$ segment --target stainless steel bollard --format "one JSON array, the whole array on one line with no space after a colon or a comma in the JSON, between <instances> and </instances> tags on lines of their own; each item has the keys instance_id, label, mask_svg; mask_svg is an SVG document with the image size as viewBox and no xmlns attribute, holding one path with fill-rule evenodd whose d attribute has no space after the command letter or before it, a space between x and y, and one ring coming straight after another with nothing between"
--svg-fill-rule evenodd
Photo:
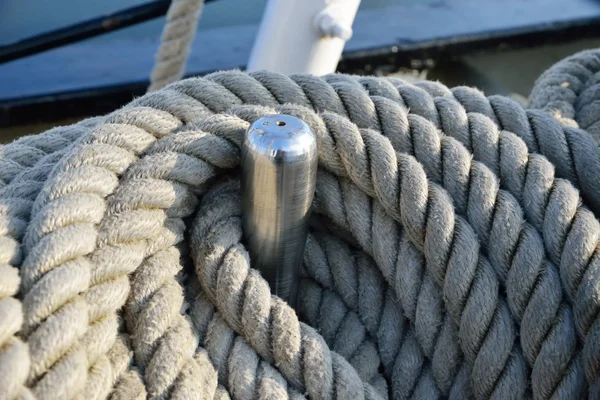
<instances>
[{"instance_id":1,"label":"stainless steel bollard","mask_svg":"<svg viewBox=\"0 0 600 400\"><path fill-rule=\"evenodd\" d=\"M253 267L259 270L270 286L273 293L285 300L293 307L295 306L306 239L308 231L308 221L316 184L317 163L318 159L316 137L307 125L299 119L288 115L271 115L259 119L251 125L246 133L241 152L241 166L242 176L241 183L244 238L252 259Z\"/></svg>"}]
</instances>

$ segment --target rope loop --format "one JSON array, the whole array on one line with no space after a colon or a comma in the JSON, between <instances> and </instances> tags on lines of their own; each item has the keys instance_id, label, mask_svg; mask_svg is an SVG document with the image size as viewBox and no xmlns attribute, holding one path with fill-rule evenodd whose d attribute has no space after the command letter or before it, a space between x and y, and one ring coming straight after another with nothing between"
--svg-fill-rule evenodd
<instances>
[{"instance_id":1,"label":"rope loop","mask_svg":"<svg viewBox=\"0 0 600 400\"><path fill-rule=\"evenodd\" d=\"M511 100L460 87L451 89L429 81L413 85L397 79L335 75L323 77L230 71L176 82L140 98L109 115L21 139L0 149L0 398L232 398L347 399L472 398L594 398L600 395L600 224L600 160L597 146L582 126L594 133L591 113L598 57L592 51L569 59L542 76L531 97L535 110L525 110ZM240 147L247 127L258 118L277 112L304 119L319 139L319 168L312 229L305 250L298 313L272 294L266 281L253 269L242 240L239 180ZM541 109L543 93L564 111L558 120ZM569 81L571 93L549 91L561 80ZM569 115L581 128L564 125Z\"/></svg>"}]
</instances>

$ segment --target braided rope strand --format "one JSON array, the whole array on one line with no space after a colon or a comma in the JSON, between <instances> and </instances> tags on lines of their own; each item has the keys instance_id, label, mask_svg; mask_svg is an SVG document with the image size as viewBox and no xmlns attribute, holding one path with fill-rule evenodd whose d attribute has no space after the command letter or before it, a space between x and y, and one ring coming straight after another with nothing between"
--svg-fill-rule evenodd
<instances>
[{"instance_id":1,"label":"braided rope strand","mask_svg":"<svg viewBox=\"0 0 600 400\"><path fill-rule=\"evenodd\" d=\"M410 181L407 180L398 182L402 188L403 184L410 185L412 190L407 193L408 205L402 204L402 208L407 207L406 210L414 210L418 205L415 201L419 201L414 192L415 188L419 187L419 185L415 179L419 179L423 182L427 182L423 172L419 168L417 164L412 162L410 158L405 158L407 164L400 163L397 165L407 168L403 171L403 175L409 177ZM355 170L357 173L359 169L353 170L345 171L342 176L350 173L353 179L363 192L369 193L374 196L379 196L380 192L370 185L377 184L375 185L383 184L383 182L376 179L372 179L367 175L364 174L364 168L359 176L352 176ZM424 233L419 233L423 228L418 226L425 226L425 221L417 219L417 220L411 219L416 217L415 213L411 212L409 216L406 217L405 226L412 226L414 230L412 235L411 240L415 242L422 248L423 245L428 245L423 240L425 236ZM474 265L474 271L483 268L487 280L481 282L484 286L481 287L481 291L486 285L490 285L486 292L498 290L498 284L496 280L495 275L489 267L488 263L484 261ZM403 219L400 206L393 198L397 198L399 197L402 202L402 196L391 194L390 197L380 200L382 204L386 204L385 208L388 213L396 219ZM444 204L450 204L442 191L441 193L435 186L429 186L435 195L434 200L436 202L432 205L427 205L431 210L431 207L445 207L443 212L440 209L440 213L450 216L454 216L453 211ZM518 378L525 371L519 366L520 361L515 364L512 361L505 365L506 359L502 360L496 360L509 368L510 373L502 373L502 379L515 379L515 383L520 379L524 379L524 377ZM461 229L459 235L462 235L462 240L465 240L472 245L470 246L477 255L479 247L475 238L474 234L467 225L458 218L458 223ZM462 314L464 315L461 304L464 304L464 298L456 298L455 313L453 316L456 320L460 320ZM506 310L507 310L503 300L499 300L499 302L490 304L491 308L499 307L500 313L500 318L507 318ZM453 228L448 228L447 217L437 217L437 223L444 221L446 225L437 227L434 231L443 232ZM514 333L509 330L504 332L509 336L504 336L502 340L506 340L506 343L511 343L514 339ZM505 348L507 352L505 357L514 357L511 352L512 350L512 344ZM479 395L486 396L482 393L493 390L489 385L485 389L483 387ZM492 325L492 329L496 329L500 328L496 324L498 320L489 320ZM375 172L382 171L384 168L376 165L371 168ZM320 160L325 167L330 167L329 160L325 159ZM390 191L390 179L385 179L386 183L386 189L389 194ZM471 361L474 361L477 350L471 352ZM388 171L395 170L390 164L384 169ZM512 385L512 387L508 390L519 390L519 386ZM504 323L503 327L512 327L511 322ZM395 155L392 148L390 157L394 159ZM215 115L215 118L208 118L209 120L214 121L219 117ZM210 123L202 127L207 130L208 130ZM426 194L420 194L421 198L427 198ZM383 139L380 135L372 135L373 138L379 137ZM339 166L335 161L331 161L331 164ZM436 224L431 219L426 222L430 223ZM395 190L401 190L400 188L391 190L392 194ZM426 207L425 203L417 207L425 207ZM478 384L483 383L485 386L485 382L478 382ZM421 174L423 174L420 178L416 178ZM477 256L473 259L477 262ZM482 344L480 343L475 345L478 346ZM450 249L448 249L447 252L450 253ZM502 369L497 372L501 373ZM336 149L339 151L344 149ZM333 156L334 160L337 156ZM392 178L392 182L394 182L394 178ZM427 225L429 229L431 225ZM518 350L515 354L519 354ZM442 266L437 267L442 269ZM269 112L266 110L262 112ZM441 279L443 280L443 273ZM439 251L437 248L435 251ZM492 313L488 315L494 315Z\"/></svg>"},{"instance_id":2,"label":"braided rope strand","mask_svg":"<svg viewBox=\"0 0 600 400\"><path fill-rule=\"evenodd\" d=\"M484 243L495 243L486 249L492 263L513 299L519 299L519 303L509 302L510 308L521 324L521 340L528 360L536 372L534 362L538 362L537 372L547 381L543 383L534 378L534 396L537 388L543 397L550 396L561 377L567 377L566 372L573 358L575 367L580 363L574 353L576 341L574 322L569 309L563 304L558 269L543 259L544 247L543 242L533 227L524 222L520 214L520 206L512 196L506 192L497 190L498 184L494 175L483 165L471 162L468 152L451 137L440 135L432 124L420 117L403 114L400 107L394 113L394 105L380 98L378 103L385 103L379 109L387 111L386 119L405 122L387 131L394 132L395 151L412 153L423 166L432 180L443 185L452 197L459 213L465 215ZM557 345L550 340L561 342L566 352L560 361L555 352L547 354L548 360L544 359L543 347L553 348ZM549 292L556 298L554 308L540 307L533 309L529 305L547 303ZM535 295L540 292L534 289L539 285L547 286L544 299L536 300ZM548 364L557 364L557 377L548 376ZM593 228L584 232L592 235L593 242L597 230ZM557 221L552 216L552 210L547 212L548 220ZM562 328L553 328L554 321L560 321ZM336 138L336 142L339 146L346 139ZM559 336L547 335L551 329L555 331ZM539 329L543 320L547 324L545 329ZM550 209L553 205L551 200L546 208ZM596 222L590 214L589 222ZM525 275L530 282L523 282ZM554 226L546 231L557 230ZM347 128L338 130L348 132ZM506 279L511 275L515 279ZM544 344L539 343L543 337Z\"/></svg>"},{"instance_id":3,"label":"braided rope strand","mask_svg":"<svg viewBox=\"0 0 600 400\"><path fill-rule=\"evenodd\" d=\"M196 277L192 277L187 287L187 294L190 304L189 314L198 334L201 345L204 350L199 350L199 353L205 353L214 364L216 381L218 373L218 379L221 384L231 389L231 394L235 400L256 398L261 399L273 396L283 399L302 400L306 398L292 387L288 383L277 370L260 358L254 349L250 346L227 325L219 313L205 296Z\"/></svg>"},{"instance_id":4,"label":"braided rope strand","mask_svg":"<svg viewBox=\"0 0 600 400\"><path fill-rule=\"evenodd\" d=\"M151 73L149 90L147 91L152 92L162 88L168 84L182 78L185 70L185 65L190 51L190 47L194 37L199 19L203 8L204 0L173 0L171 3L167 12L166 21L161 37L161 43L155 58L155 64Z\"/></svg>"},{"instance_id":5,"label":"braided rope strand","mask_svg":"<svg viewBox=\"0 0 600 400\"><path fill-rule=\"evenodd\" d=\"M583 254L581 258L584 260L578 261L576 265L580 265L580 271L575 273L569 272L569 275L565 275L565 270L562 268L561 272L564 277L570 278L571 282L567 282L570 286L574 286L573 280L578 281L584 274L586 264L594 260L590 260L590 253L594 247L587 247L587 254ZM579 216L584 218L578 218L583 221L577 225L585 227L580 231L584 234L588 234L592 233L594 235L590 238L585 241L589 243L594 243L598 241L593 239L596 235L597 229L593 229L596 222L590 215L586 216L584 209L577 215ZM341 93L339 97L346 100L347 109L352 109L348 104L352 105L357 104L364 104L369 102L361 101L357 101L351 102L353 101L348 100L352 95L361 97L359 92L359 94L353 93L348 94L347 90L345 94ZM590 322L585 322L577 321L580 328L583 326L583 333L581 329L580 330L581 334L585 336L585 330L586 332L591 324ZM552 222L558 221L564 226L568 225L568 221L564 221L558 220L551 215L545 220ZM370 114L364 111L364 109L360 109L360 112L355 112L355 114L359 115L364 119ZM568 316L565 317L558 320L562 321L568 325L572 325L572 323L568 322L572 319ZM551 388L557 386L549 382L547 385L546 391L551 390ZM566 268L572 269L572 263L564 262L563 260L562 264L566 265ZM553 208L560 210L560 206L564 206L554 201L555 206ZM565 251L564 253L569 255L569 260L567 261L572 261L571 255L574 252ZM539 243L539 239L536 239L535 235L533 236L529 235L528 238L533 238L531 239ZM365 126L373 125L373 123L363 121L362 124ZM560 244L551 246L554 248L563 248L564 250L564 245L562 246ZM555 255L554 258L555 262L558 261L560 262L560 255L558 256ZM572 236L580 237L582 235L575 231ZM555 232L555 228L554 227L546 229L549 232ZM338 89L338 93L344 85L338 84L337 91ZM568 191L570 190L568 184L562 186ZM567 337L571 334L567 330L562 336L567 335ZM586 223L589 227L589 223L591 223L591 229L587 229ZM575 196L575 201L571 204L577 204L577 199ZM562 369L568 368L568 365L563 365ZM561 312L564 312L565 308L561 308ZM594 304L586 307L595 307ZM456 182L451 179L449 179L450 182ZM570 193L575 193L572 189ZM474 218L474 220L478 221L478 218ZM547 208L552 208L552 204L551 205ZM505 272L500 275L504 275L507 273ZM483 228L479 231L485 231ZM389 112L389 108L385 110ZM511 253L515 253L514 249ZM553 318L553 316L549 316L549 318ZM564 360L560 362L564 364ZM568 359L572 358L567 356ZM372 120L376 120L374 117ZM544 160L541 157L540 160ZM575 254L579 254L576 251ZM555 274L549 276L555 276ZM586 314L590 316L590 313ZM543 363L539 364L543 366ZM541 195L537 198L542 197ZM564 198L569 198L567 197L561 197ZM526 245L522 247L527 247ZM526 288L524 289L531 290ZM577 364L577 361L574 362ZM557 310L553 311L557 312ZM561 240L565 239L558 239ZM277 97L277 95L274 96ZM277 82L280 83L282 82ZM513 203L514 205L514 200ZM565 229L560 229L563 230ZM572 343L572 338L571 341ZM571 347L572 349L572 344ZM530 359L531 361L531 356Z\"/></svg>"},{"instance_id":6,"label":"braided rope strand","mask_svg":"<svg viewBox=\"0 0 600 400\"><path fill-rule=\"evenodd\" d=\"M131 186L127 182L133 182L137 179L147 179L151 177L155 179L164 179L164 175L165 171L147 168L155 163L145 163L153 160L154 154L149 154L138 166L129 168L124 178L123 183L116 191L108 186L106 190L112 190L114 193L110 196L111 201L108 205L108 213L106 217L108 222L101 222L99 225L99 231L98 238L99 248L92 253L91 258L95 267L92 272L91 283L98 282L95 287L93 285L86 296L87 304L91 305L88 314L98 320L105 315L104 312L118 306L118 302L124 301L124 297L110 298L102 297L98 298L94 295L99 292L96 287L102 284L103 289L100 293L110 293L106 285L109 283L112 285L118 284L125 288L119 280L115 279L114 269L111 265L119 265L129 268L130 262L123 262L127 260L117 257L120 255L127 254L130 259L133 254L135 260L137 257L144 256L144 252L130 247L126 248L126 253L121 246L115 247L120 241L140 238L140 234L145 235L144 232L153 231L162 219L161 214L144 212L142 221L147 221L145 224L133 230L125 227L130 226L130 218L135 218L139 220L140 214L136 209L130 210L132 207L140 207L144 203L127 201L123 201L123 196L119 194L127 191L125 189ZM108 165L112 168L122 168L123 162L130 162L131 158L123 157L126 153L120 150L115 152L118 159L105 158L108 151L105 141L108 140L121 145L130 146L135 145L145 137L141 132L135 142L129 142L123 141L123 135L120 134L121 130L121 125L112 123L110 124L105 124L102 129L98 128L96 131L92 132L92 141L95 137L104 138L97 143L84 143L80 149L83 154L98 154L101 158L95 162L106 163L100 165ZM32 225L37 228L29 231L25 242L30 246L30 257L36 257L35 247L39 241L47 238L51 233L47 233L47 229L44 224L44 212L59 202L66 196L56 197L52 194L54 190L59 193L65 193L61 186L52 189L46 189L46 192L42 191L36 202L39 218L39 223ZM183 160L187 160L193 164L187 164L194 171L206 171L200 182L196 180L197 174L193 174L193 178L188 174L178 176L178 170L173 170L168 172L175 180L183 183L198 186L212 174L210 169L206 170L201 164L195 164L195 158L187 158L183 157ZM68 178L61 182L68 182L71 186L78 175L72 173L73 169L81 171L81 169L90 169L88 165L77 166L77 159L82 156L78 154L73 154L70 160L65 162L66 169L65 173ZM117 228L113 232L115 239L111 239L111 236L105 236L102 234L104 226L123 226L120 232ZM89 349L88 352L97 357L101 354L102 348ZM110 344L114 342L110 334L104 336L108 339L105 344L106 348L110 348ZM171 157L171 152L159 152L155 157ZM42 266L42 260L37 261L33 258L30 264L32 267L38 265ZM104 184L102 180L94 181L94 187ZM36 269L31 268L26 270L29 274L35 274ZM375 396L373 389L367 389L367 394ZM114 214L110 213L111 207L116 207L115 210L120 212ZM135 267L142 259L138 258L139 261L134 261L132 267ZM182 213L189 215L193 207ZM106 197L106 191L100 191L101 196ZM104 276L114 278L109 281L103 279ZM98 204L97 209L104 209L104 206ZM120 293L127 293L127 289L121 289ZM341 360L335 365L345 365ZM73 208L74 203L67 203L67 205ZM77 193L70 193L66 197L73 196ZM132 113L135 112L130 109L124 112ZM85 324L86 320L81 318L80 321ZM30 279L35 279L36 275L32 275ZM88 330L87 336L94 330ZM87 190L87 182L83 187ZM115 256L113 248L118 252ZM112 257L108 257L108 254L112 252ZM116 159L121 160L115 165ZM183 174L186 170L180 170ZM152 176L146 176L147 172ZM112 182L109 178L106 182ZM191 182L185 179L193 179ZM34 213L37 208L34 205ZM106 175L108 179L111 175ZM183 206L183 211L187 208ZM84 247L83 252L87 252ZM129 207L127 204L133 204ZM346 370L349 366L343 368ZM97 150L93 148L97 146ZM69 167L73 165L76 167Z\"/></svg>"},{"instance_id":7,"label":"braided rope strand","mask_svg":"<svg viewBox=\"0 0 600 400\"><path fill-rule=\"evenodd\" d=\"M596 96L598 77L597 73L600 69L600 57L597 50L586 50L573 55L558 62L542 74L536 81L529 98L530 105L535 108L541 109L558 117L564 125L579 127L587 130L598 139L598 135L596 123L598 119L593 117L594 103Z\"/></svg>"},{"instance_id":8,"label":"braided rope strand","mask_svg":"<svg viewBox=\"0 0 600 400\"><path fill-rule=\"evenodd\" d=\"M376 114L374 107L368 108L359 106L370 103L363 93L357 90L343 90L344 86L348 86L352 89L351 85L344 85L349 80L337 77L337 83L333 82L328 91L324 90L327 85L317 85L312 82L306 84L307 78L303 79L301 85L306 91L305 96L298 96L301 104L306 103L305 98L310 98L309 103L321 108L326 107L331 103L319 104L315 99L317 94L309 93L306 87L314 90L318 87L321 92L327 92L322 97L329 99L338 99L338 105L334 101L331 108L338 111L342 108L359 127L373 127L378 125L378 119L382 113ZM579 229L572 233L573 238L579 237L583 234L587 234L589 238L585 240L589 245L573 251L563 251L562 253L567 255L564 261L560 261L560 255L554 254L552 258L555 264L561 265L561 277L568 287L577 288L579 282L586 273L586 266L595 261L591 256L597 242L594 238L595 233L595 220L580 208L577 216L580 221L577 225ZM243 88L252 87L253 92L261 93L255 81L263 83L265 87L274 92L269 96L265 94L263 100L254 98L247 98L243 100L269 105L273 104L273 99L289 100L281 94L284 87L294 85L293 81L289 78L272 74L260 73L249 76L239 73L231 72L212 75L206 78L223 84L225 88L234 92L242 92ZM419 114L428 115L435 121L437 115L433 98L428 101L417 101L423 99L423 90L417 87L413 90L408 90L405 85L402 91L404 101L409 104L412 110L420 110ZM474 95L476 101L466 102L476 104L470 107L494 116L493 112L485 110L493 110L486 97ZM565 232L564 227L569 226L569 220L557 219L550 215L545 219L552 224L559 222L562 227L559 231ZM584 335L587 330L591 329L591 321L577 321L580 334ZM567 243L566 237L558 238L558 243L553 248L566 248L560 242ZM562 185L563 189L572 195L575 193L568 185ZM564 207L555 200L553 210L559 210ZM571 202L571 207L577 207L577 194ZM583 308L593 310L597 305L590 304ZM557 232L554 228L548 227L547 232ZM570 298L574 297L575 289L569 292ZM573 264L573 255L580 259ZM187 91L194 97L200 94ZM354 88L361 88L355 80ZM201 98L204 103L210 103L208 99ZM547 126L552 119L545 118ZM593 315L593 312L586 311L585 315ZM467 95L472 95L476 91L469 91ZM457 97L464 98L469 96L457 95ZM294 89L293 93L297 95L298 89ZM393 88L387 92L394 93ZM458 89L455 93L463 93ZM561 129L555 121L554 125ZM567 165L574 165L570 161ZM438 124L441 118L437 117ZM544 196L536 196L540 199ZM583 152L576 152L577 155ZM395 97L400 98L400 94ZM560 197L564 199L569 197Z\"/></svg>"},{"instance_id":9,"label":"braided rope strand","mask_svg":"<svg viewBox=\"0 0 600 400\"><path fill-rule=\"evenodd\" d=\"M57 160L64 155L66 149L84 133L102 120L98 118L91 118L73 126L55 128L40 135L23 137L8 145L0 146L2 180L5 184L0 190L0 264L3 271L1 275L4 279L0 287L0 312L3 316L0 321L0 373L2 377L0 398L33 398L33 394L24 386L30 368L29 347L14 335L21 329L23 321L22 305L16 298L21 282L18 272L22 259L21 242L33 202L50 170ZM16 168L4 168L5 162Z\"/></svg>"},{"instance_id":10,"label":"braided rope strand","mask_svg":"<svg viewBox=\"0 0 600 400\"><path fill-rule=\"evenodd\" d=\"M232 214L226 209L239 208L239 202L226 201L228 191L239 192L239 185L225 184L221 189L208 193L202 200L191 235L192 253L199 279L206 295L217 307L225 321L248 341L265 360L276 363L282 374L296 387L302 391L306 390L311 398L327 398L338 396L351 398L380 399L375 389L361 380L354 369L340 356L330 351L321 336L312 328L299 322L291 308L281 300L271 296L267 283L254 271L250 269L248 255L239 242L242 236L240 217L221 219L221 213Z\"/></svg>"},{"instance_id":11,"label":"braided rope strand","mask_svg":"<svg viewBox=\"0 0 600 400\"><path fill-rule=\"evenodd\" d=\"M384 367L390 376L396 391L410 393L421 384L410 379L429 379L427 373L431 373L437 385L439 392L452 398L465 398L470 391L470 383L463 376L459 376L458 371L467 368L461 359L462 353L456 342L455 330L449 320L439 316L444 314L442 299L436 291L430 292L426 302L421 302L418 309L423 322L416 324L417 333L413 332L413 327L402 318L403 311L394 292L390 290L384 290L387 286L372 260L362 252L354 256L346 245L334 237L326 235L313 235L308 238L305 253L305 272L325 286L340 293L349 308L357 311L372 337L376 338ZM424 374L414 374L420 369L411 364L402 367L403 363L411 363L420 359ZM417 306L409 311L410 320L415 321ZM402 292L417 286L409 284L402 287ZM431 363L431 372L427 372L425 362ZM398 385L406 386L409 390L397 390ZM449 340L435 340L438 335ZM382 310L379 316L373 310ZM412 370L411 377L406 376L407 372ZM446 347L437 346L443 342ZM360 237L363 243L366 237ZM424 289L428 285L419 285Z\"/></svg>"},{"instance_id":12,"label":"braided rope strand","mask_svg":"<svg viewBox=\"0 0 600 400\"><path fill-rule=\"evenodd\" d=\"M22 268L24 302L31 305L29 316L25 321L24 330L30 344L39 342L38 347L32 347L32 369L30 375L30 383L37 386L36 380L44 374L48 375L47 369L64 354L70 354L72 348L91 356L85 363L69 363L82 376L87 376L87 364L93 365L97 362L105 368L89 369L96 374L89 377L101 382L88 382L91 387L101 387L100 397L110 389L110 364L105 355L116 339L117 322L116 315L107 315L96 311L92 305L95 301L102 310L114 303L124 303L126 296L109 297L93 287L86 297L85 292L97 278L88 256L93 251L97 236L94 226L101 221L105 207L103 199L117 186L116 175L122 172L134 159L133 154L121 149L118 144L135 151L148 142L148 134L134 131L128 139L122 126L111 122L128 121L135 123L135 113L123 115L117 113L112 120L94 129L78 147L59 162L53 172L66 179L53 180L51 175L49 179L55 186L44 186L33 206L30 228L24 238L25 258ZM51 254L43 254L44 243L55 238L63 240L55 250L65 249L68 258L48 258ZM53 319L48 317L62 312L64 316L58 323L74 336L65 336L63 331L48 330ZM55 225L51 215L55 213L69 214L69 210L81 210L80 214L65 219L61 224ZM56 343L59 336L64 346L50 353L34 352L37 348L46 351L51 348L47 343ZM67 280L59 279L62 273L75 274L79 277L78 286ZM49 296L56 298L55 304L50 309L41 300ZM85 175L97 173L97 179L88 180ZM129 285L122 280L111 280L114 284ZM51 276L54 283L50 287L46 282ZM161 130L160 115L158 121L155 129ZM88 331L89 319L94 329ZM92 144L95 139L99 142L95 148ZM115 333L107 335L107 330ZM78 294L83 293L85 300Z\"/></svg>"},{"instance_id":13,"label":"braided rope strand","mask_svg":"<svg viewBox=\"0 0 600 400\"><path fill-rule=\"evenodd\" d=\"M10 392L28 395L22 380L35 397L137 398L173 396L186 399L198 392L217 398L281 394L295 399L300 392L316 398L380 398L385 385L373 368L381 362L393 398L578 397L590 384L589 397L599 395L600 352L597 292L599 279L598 224L593 213L580 206L576 188L582 189L585 205L594 197L594 164L582 175L586 153L571 142L573 131L538 111L522 111L509 102L429 82L411 86L400 81L370 78L284 76L276 74L227 72L177 83L136 100L98 123L53 130L56 145L34 137L0 148L3 167L0 187L3 238L0 259L10 281L2 281L0 304L9 304L14 316L0 323L1 339L13 343L18 336L25 343L24 368L15 368L0 356L0 369L16 377ZM252 269L240 240L239 191L235 184L214 185L239 164L239 147L247 126L257 118L277 111L302 117L319 136L320 164L315 202L316 214L342 228L376 263L366 268L367 255L344 251L346 245L320 242L304 262L313 280L306 292L327 301L317 307L308 302L327 340L299 321L291 309L270 294L267 284ZM205 301L192 301L187 317L182 290L181 262L183 223L188 224L190 249ZM541 127L566 138L547 161L549 141L539 135ZM196 316L205 311L211 318L199 329ZM327 310L335 318L329 322L318 316ZM352 362L328 349L326 340ZM71 131L71 144L60 138ZM117 311L125 310L123 327ZM187 219L198 209L194 223ZM385 314L367 312L379 307Z\"/></svg>"}]
</instances>

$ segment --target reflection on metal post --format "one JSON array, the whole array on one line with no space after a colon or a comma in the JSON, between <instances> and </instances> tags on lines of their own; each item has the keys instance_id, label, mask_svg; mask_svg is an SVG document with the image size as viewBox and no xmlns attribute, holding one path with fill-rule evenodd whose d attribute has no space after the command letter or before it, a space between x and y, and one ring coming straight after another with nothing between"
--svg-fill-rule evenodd
<instances>
[{"instance_id":1,"label":"reflection on metal post","mask_svg":"<svg viewBox=\"0 0 600 400\"><path fill-rule=\"evenodd\" d=\"M317 163L318 159L316 136L304 122L294 117L286 115L272 115L259 119L250 126L243 141L241 162L242 178L241 182L244 238L252 259L252 264L268 282L273 292L294 307L296 300L303 254L308 230L308 221L316 184Z\"/></svg>"}]
</instances>

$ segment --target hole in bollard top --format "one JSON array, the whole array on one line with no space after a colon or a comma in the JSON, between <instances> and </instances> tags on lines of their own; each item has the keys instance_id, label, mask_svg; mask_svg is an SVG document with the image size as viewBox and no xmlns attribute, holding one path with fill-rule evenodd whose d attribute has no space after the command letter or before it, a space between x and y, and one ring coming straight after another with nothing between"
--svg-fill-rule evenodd
<instances>
[{"instance_id":1,"label":"hole in bollard top","mask_svg":"<svg viewBox=\"0 0 600 400\"><path fill-rule=\"evenodd\" d=\"M308 160L316 159L318 155L317 146L317 140L316 136L302 120L292 116L283 114L275 114L262 117L252 123L245 134L244 141L242 148L242 155L251 153L253 158L259 155L279 164L288 163L304 162Z\"/></svg>"}]
</instances>

